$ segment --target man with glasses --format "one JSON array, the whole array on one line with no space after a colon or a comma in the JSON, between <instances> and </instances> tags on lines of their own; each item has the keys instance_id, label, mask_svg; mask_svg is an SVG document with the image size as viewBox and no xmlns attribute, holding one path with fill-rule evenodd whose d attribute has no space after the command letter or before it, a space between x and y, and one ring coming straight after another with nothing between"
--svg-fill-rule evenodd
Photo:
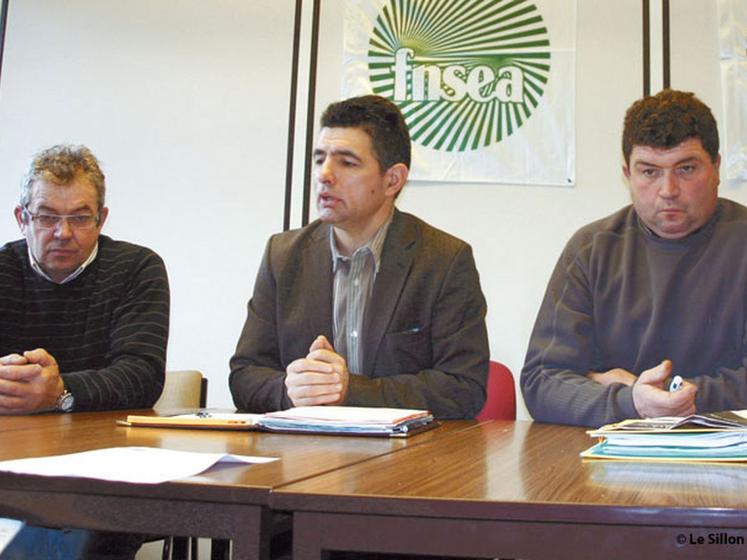
<instances>
[{"instance_id":1,"label":"man with glasses","mask_svg":"<svg viewBox=\"0 0 747 560\"><path fill-rule=\"evenodd\" d=\"M152 250L100 235L109 212L105 204L105 180L96 158L86 147L61 145L41 151L33 160L22 186L20 203L15 209L15 216L24 239L4 244L0 252L0 414L24 414L51 411L67 412L151 407L159 397L163 387L169 320L169 286L163 261ZM43 547L46 537L29 541ZM50 541L61 536L62 532L51 532ZM0 558L9 558L15 543Z\"/></svg>"}]
</instances>

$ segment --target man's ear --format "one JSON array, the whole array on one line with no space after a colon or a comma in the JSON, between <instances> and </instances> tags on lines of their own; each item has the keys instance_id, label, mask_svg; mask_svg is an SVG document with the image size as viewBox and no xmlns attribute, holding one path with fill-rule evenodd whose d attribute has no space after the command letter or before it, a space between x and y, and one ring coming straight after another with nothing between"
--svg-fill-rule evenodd
<instances>
[{"instance_id":1,"label":"man's ear","mask_svg":"<svg viewBox=\"0 0 747 560\"><path fill-rule=\"evenodd\" d=\"M29 214L20 206L16 206L14 210L14 214L19 227L21 232L25 234L25 230L28 225Z\"/></svg>"},{"instance_id":2,"label":"man's ear","mask_svg":"<svg viewBox=\"0 0 747 560\"><path fill-rule=\"evenodd\" d=\"M387 195L394 197L402 190L408 178L409 170L407 166L403 163L397 163L390 167L386 172L387 187L386 190Z\"/></svg>"},{"instance_id":3,"label":"man's ear","mask_svg":"<svg viewBox=\"0 0 747 560\"><path fill-rule=\"evenodd\" d=\"M98 229L101 230L108 216L109 211L108 207L103 207L99 215Z\"/></svg>"},{"instance_id":4,"label":"man's ear","mask_svg":"<svg viewBox=\"0 0 747 560\"><path fill-rule=\"evenodd\" d=\"M622 170L623 174L628 181L630 178L630 170L628 166L628 164L624 163L622 166Z\"/></svg>"}]
</instances>

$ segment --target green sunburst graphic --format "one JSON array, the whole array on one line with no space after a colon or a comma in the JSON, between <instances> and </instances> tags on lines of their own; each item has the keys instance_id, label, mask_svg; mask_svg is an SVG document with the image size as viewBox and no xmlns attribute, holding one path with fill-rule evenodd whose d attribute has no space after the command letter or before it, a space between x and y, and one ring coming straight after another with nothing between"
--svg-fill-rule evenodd
<instances>
[{"instance_id":1,"label":"green sunburst graphic","mask_svg":"<svg viewBox=\"0 0 747 560\"><path fill-rule=\"evenodd\" d=\"M370 38L368 56L369 75L374 92L395 102L402 110L414 141L424 146L446 151L469 151L492 145L511 135L529 119L546 86L550 69L550 43L544 21L536 6L527 0L389 0L380 12Z\"/></svg>"}]
</instances>

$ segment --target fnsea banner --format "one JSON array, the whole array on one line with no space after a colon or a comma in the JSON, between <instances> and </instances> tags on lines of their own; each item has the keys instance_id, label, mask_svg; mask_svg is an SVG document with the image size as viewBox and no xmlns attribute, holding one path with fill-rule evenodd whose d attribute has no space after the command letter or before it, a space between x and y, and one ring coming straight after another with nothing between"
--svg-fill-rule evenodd
<instances>
[{"instance_id":1,"label":"fnsea banner","mask_svg":"<svg viewBox=\"0 0 747 560\"><path fill-rule=\"evenodd\" d=\"M343 97L373 93L387 98L399 106L409 127L413 145L411 180L438 182L476 182L572 186L575 182L575 84L576 0L351 0L346 2L344 48Z\"/></svg>"},{"instance_id":2,"label":"fnsea banner","mask_svg":"<svg viewBox=\"0 0 747 560\"><path fill-rule=\"evenodd\" d=\"M721 150L722 156L721 168L726 180L747 180L747 2L743 0L718 0L720 61L724 118L720 124L724 145Z\"/></svg>"}]
</instances>

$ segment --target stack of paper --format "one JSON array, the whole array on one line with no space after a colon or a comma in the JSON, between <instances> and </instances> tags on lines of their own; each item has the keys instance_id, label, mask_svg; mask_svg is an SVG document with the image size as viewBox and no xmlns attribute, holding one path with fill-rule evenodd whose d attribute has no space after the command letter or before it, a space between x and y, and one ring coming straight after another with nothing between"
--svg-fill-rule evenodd
<instances>
[{"instance_id":1,"label":"stack of paper","mask_svg":"<svg viewBox=\"0 0 747 560\"><path fill-rule=\"evenodd\" d=\"M349 435L404 436L435 426L434 418L428 410L401 409L374 407L325 406L293 407L287 410L263 414L222 413L206 411L193 414L183 414L172 416L128 416L125 425L134 426L271 431L275 432L318 433Z\"/></svg>"},{"instance_id":2,"label":"stack of paper","mask_svg":"<svg viewBox=\"0 0 747 560\"><path fill-rule=\"evenodd\" d=\"M265 414L260 422L263 428L272 431L331 433L345 433L367 435L387 435L404 434L432 423L434 418L428 411L422 410L368 407L324 406L295 407L287 410Z\"/></svg>"},{"instance_id":3,"label":"stack of paper","mask_svg":"<svg viewBox=\"0 0 747 560\"><path fill-rule=\"evenodd\" d=\"M583 458L652 461L728 461L747 462L747 410L743 410L678 417L666 417L637 420L628 420L615 424L608 425L589 432L592 437L601 438L600 442L581 454Z\"/></svg>"}]
</instances>

